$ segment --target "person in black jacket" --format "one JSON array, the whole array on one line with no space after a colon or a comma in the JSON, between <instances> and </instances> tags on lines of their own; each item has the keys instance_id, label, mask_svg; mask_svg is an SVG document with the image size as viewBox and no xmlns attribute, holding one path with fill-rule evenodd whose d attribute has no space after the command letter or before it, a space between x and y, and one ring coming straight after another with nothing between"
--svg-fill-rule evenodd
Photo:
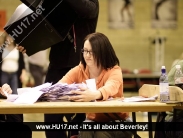
<instances>
[{"instance_id":1,"label":"person in black jacket","mask_svg":"<svg viewBox=\"0 0 183 138\"><path fill-rule=\"evenodd\" d=\"M52 82L53 84L58 82L69 70L79 64L80 60L80 53L83 46L83 41L86 35L87 35L96 31L97 22L98 20L99 8L99 4L98 0L64 0L62 1L69 5L73 9L77 14L77 18L74 24L68 34L67 38L63 41L59 43L52 46L51 47L50 55L49 58L50 62L47 73L45 82ZM45 114L44 118L45 122L55 122L59 123L63 122L63 118L65 115L68 121L78 122L82 122L85 120L85 116L84 112L79 114L75 114L73 117L73 114ZM46 137L49 138L66 138L66 133L63 131L46 131ZM26 50L23 46L19 46L18 49L19 51L26 52ZM73 131L70 135L77 135L78 133L77 131Z\"/></svg>"}]
</instances>

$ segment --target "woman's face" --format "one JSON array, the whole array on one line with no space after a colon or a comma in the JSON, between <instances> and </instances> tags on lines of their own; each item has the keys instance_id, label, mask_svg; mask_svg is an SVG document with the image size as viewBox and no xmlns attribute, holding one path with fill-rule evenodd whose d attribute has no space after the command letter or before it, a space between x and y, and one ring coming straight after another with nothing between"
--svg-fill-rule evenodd
<instances>
[{"instance_id":1,"label":"woman's face","mask_svg":"<svg viewBox=\"0 0 183 138\"><path fill-rule=\"evenodd\" d=\"M94 61L93 55L92 48L90 43L87 39L84 44L83 51L84 49L83 54L83 56L87 66L92 67L92 66L96 66L95 59Z\"/></svg>"}]
</instances>

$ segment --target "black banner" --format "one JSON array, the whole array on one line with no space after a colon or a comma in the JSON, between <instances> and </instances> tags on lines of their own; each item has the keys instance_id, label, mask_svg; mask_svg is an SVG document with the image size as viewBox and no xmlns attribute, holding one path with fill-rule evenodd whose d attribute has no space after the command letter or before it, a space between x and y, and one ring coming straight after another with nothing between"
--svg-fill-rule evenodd
<instances>
[{"instance_id":1,"label":"black banner","mask_svg":"<svg viewBox=\"0 0 183 138\"><path fill-rule=\"evenodd\" d=\"M23 122L25 123L0 122L0 130L7 131L23 131L25 127L26 128L28 127L33 131L53 131L70 130L91 131L98 131L96 130L105 131L124 131L128 130L131 131L182 131L183 129L183 123L181 122L176 122L172 123L172 122L159 123L151 122L153 123L145 122L139 122L135 123L131 122L119 123L120 122L112 123L114 122L107 123L85 122L81 124L77 123L60 123L54 122L50 123L40 122Z\"/></svg>"}]
</instances>

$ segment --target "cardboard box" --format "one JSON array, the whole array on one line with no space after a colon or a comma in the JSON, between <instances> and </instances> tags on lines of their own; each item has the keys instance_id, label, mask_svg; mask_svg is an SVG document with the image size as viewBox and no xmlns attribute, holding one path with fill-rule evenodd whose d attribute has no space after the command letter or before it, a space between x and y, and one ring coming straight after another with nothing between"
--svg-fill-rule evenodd
<instances>
[{"instance_id":1,"label":"cardboard box","mask_svg":"<svg viewBox=\"0 0 183 138\"><path fill-rule=\"evenodd\" d=\"M139 95L145 97L151 97L157 95L158 95L158 100L159 98L160 93L159 90L159 85L144 84L139 90ZM169 86L170 100L170 101L174 101L183 102L183 90L180 88L176 86Z\"/></svg>"}]
</instances>

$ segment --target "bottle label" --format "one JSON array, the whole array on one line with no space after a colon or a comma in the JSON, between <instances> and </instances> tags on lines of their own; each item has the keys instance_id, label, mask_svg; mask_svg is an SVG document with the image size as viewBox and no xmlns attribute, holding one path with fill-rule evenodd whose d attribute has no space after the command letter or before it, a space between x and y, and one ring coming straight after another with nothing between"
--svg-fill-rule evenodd
<instances>
[{"instance_id":1,"label":"bottle label","mask_svg":"<svg viewBox=\"0 0 183 138\"><path fill-rule=\"evenodd\" d=\"M159 87L160 85L160 93L165 92L169 92L169 84L167 83L160 83Z\"/></svg>"},{"instance_id":2,"label":"bottle label","mask_svg":"<svg viewBox=\"0 0 183 138\"><path fill-rule=\"evenodd\" d=\"M175 79L175 84L182 84L183 82L183 77L179 77Z\"/></svg>"},{"instance_id":3,"label":"bottle label","mask_svg":"<svg viewBox=\"0 0 183 138\"><path fill-rule=\"evenodd\" d=\"M162 102L166 102L170 100L169 93L169 84L167 83L161 83L159 84L160 90L160 101Z\"/></svg>"}]
</instances>

